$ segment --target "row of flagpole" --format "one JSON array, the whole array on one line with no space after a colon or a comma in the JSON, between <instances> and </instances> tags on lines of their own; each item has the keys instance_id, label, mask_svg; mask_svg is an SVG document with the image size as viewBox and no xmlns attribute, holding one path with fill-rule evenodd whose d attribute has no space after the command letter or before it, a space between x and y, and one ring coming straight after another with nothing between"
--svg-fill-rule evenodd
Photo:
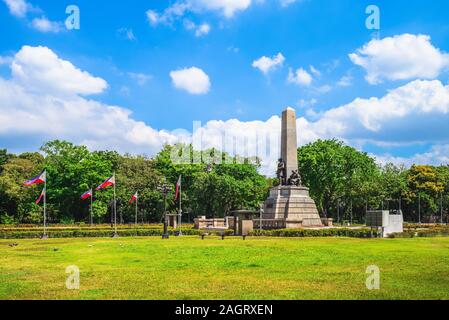
<instances>
[{"instance_id":1,"label":"row of flagpole","mask_svg":"<svg viewBox=\"0 0 449 320\"><path fill-rule=\"evenodd\" d=\"M43 239L48 238L47 229L46 199L47 189L47 173L45 169L41 174L25 182L25 186L29 187L34 185L43 184L45 185L39 197L36 201L37 205L43 200L44 212L43 218L44 222L44 228ZM105 189L113 185L113 209L114 233L114 237L118 237L117 227L116 182L115 174L106 180L94 190L99 191ZM181 231L182 215L182 176L180 176L176 186L175 201L179 199L179 228ZM90 199L90 225L93 226L93 188L81 195L82 200ZM135 224L138 225L138 201L139 195L137 190L129 202L131 204L135 203Z\"/></svg>"}]
</instances>

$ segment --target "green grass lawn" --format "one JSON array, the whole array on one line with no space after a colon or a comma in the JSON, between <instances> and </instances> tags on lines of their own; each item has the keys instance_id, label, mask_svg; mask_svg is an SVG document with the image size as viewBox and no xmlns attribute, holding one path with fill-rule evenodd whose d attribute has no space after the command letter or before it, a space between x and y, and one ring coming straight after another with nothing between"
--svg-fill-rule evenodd
<instances>
[{"instance_id":1,"label":"green grass lawn","mask_svg":"<svg viewBox=\"0 0 449 320\"><path fill-rule=\"evenodd\" d=\"M164 241L158 238L81 239L19 240L0 240L0 299L449 299L449 238L385 239L370 240L333 238L248 238L245 242L240 238L228 238L224 241L218 238L201 239L197 237L172 238ZM67 290L65 286L66 277L65 268L71 265L79 266L81 273L81 286L79 291ZM370 265L377 265L381 270L381 289L377 291L366 290L366 268ZM8 247L12 243L18 243L18 247Z\"/></svg>"}]
</instances>

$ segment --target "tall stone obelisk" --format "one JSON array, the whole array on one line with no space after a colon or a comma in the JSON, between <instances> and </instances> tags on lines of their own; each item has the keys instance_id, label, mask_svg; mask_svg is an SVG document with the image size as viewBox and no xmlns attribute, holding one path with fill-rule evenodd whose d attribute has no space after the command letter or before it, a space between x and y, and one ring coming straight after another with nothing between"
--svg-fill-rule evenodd
<instances>
[{"instance_id":1,"label":"tall stone obelisk","mask_svg":"<svg viewBox=\"0 0 449 320\"><path fill-rule=\"evenodd\" d=\"M281 158L285 164L286 179L290 178L293 172L298 170L298 154L297 147L298 149L297 136L297 127L296 120L297 122L296 114L295 110L291 108L287 108L282 115L282 125L281 148Z\"/></svg>"},{"instance_id":2,"label":"tall stone obelisk","mask_svg":"<svg viewBox=\"0 0 449 320\"><path fill-rule=\"evenodd\" d=\"M269 197L265 202L263 219L264 219L265 228L289 228L320 227L323 225L314 201L309 195L309 189L302 185L298 171L297 140L297 136L296 113L294 109L288 108L283 112L282 117L281 150L281 157L278 169L278 174L280 177L280 185L271 189Z\"/></svg>"}]
</instances>

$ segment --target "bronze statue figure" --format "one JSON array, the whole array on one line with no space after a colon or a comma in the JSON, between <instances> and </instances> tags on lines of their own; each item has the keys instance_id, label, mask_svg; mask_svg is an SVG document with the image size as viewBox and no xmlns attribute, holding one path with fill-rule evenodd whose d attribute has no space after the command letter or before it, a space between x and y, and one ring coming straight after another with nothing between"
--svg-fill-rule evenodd
<instances>
[{"instance_id":1,"label":"bronze statue figure","mask_svg":"<svg viewBox=\"0 0 449 320\"><path fill-rule=\"evenodd\" d=\"M302 180L298 172L298 170L294 170L288 181L288 185L292 186L296 186L298 187L302 185Z\"/></svg>"},{"instance_id":2,"label":"bronze statue figure","mask_svg":"<svg viewBox=\"0 0 449 320\"><path fill-rule=\"evenodd\" d=\"M277 173L277 177L281 186L286 185L286 167L285 163L283 159L279 159L278 164Z\"/></svg>"}]
</instances>

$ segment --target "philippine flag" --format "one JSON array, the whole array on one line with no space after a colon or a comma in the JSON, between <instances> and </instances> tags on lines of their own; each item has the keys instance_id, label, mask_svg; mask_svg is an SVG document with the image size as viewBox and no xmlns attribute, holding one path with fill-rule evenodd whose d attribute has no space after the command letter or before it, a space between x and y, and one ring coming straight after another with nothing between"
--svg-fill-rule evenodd
<instances>
[{"instance_id":1,"label":"philippine flag","mask_svg":"<svg viewBox=\"0 0 449 320\"><path fill-rule=\"evenodd\" d=\"M104 189L108 187L116 185L115 184L115 175L111 177L104 182L96 188L97 191L100 190Z\"/></svg>"},{"instance_id":2,"label":"philippine flag","mask_svg":"<svg viewBox=\"0 0 449 320\"><path fill-rule=\"evenodd\" d=\"M36 205L39 204L46 195L46 189L44 188L39 197L36 201L35 203Z\"/></svg>"},{"instance_id":3,"label":"philippine flag","mask_svg":"<svg viewBox=\"0 0 449 320\"><path fill-rule=\"evenodd\" d=\"M177 201L179 199L181 188L182 179L182 175L180 175L178 181L176 185L176 188L174 200Z\"/></svg>"},{"instance_id":4,"label":"philippine flag","mask_svg":"<svg viewBox=\"0 0 449 320\"><path fill-rule=\"evenodd\" d=\"M28 187L31 186L44 183L46 182L46 171L44 170L41 174L25 182L24 185Z\"/></svg>"},{"instance_id":5,"label":"philippine flag","mask_svg":"<svg viewBox=\"0 0 449 320\"><path fill-rule=\"evenodd\" d=\"M138 192L136 192L131 199L129 203L131 204L135 202L138 198Z\"/></svg>"},{"instance_id":6,"label":"philippine flag","mask_svg":"<svg viewBox=\"0 0 449 320\"><path fill-rule=\"evenodd\" d=\"M82 200L85 200L90 198L91 196L92 198L93 193L92 189L84 193L81 197Z\"/></svg>"}]
</instances>

